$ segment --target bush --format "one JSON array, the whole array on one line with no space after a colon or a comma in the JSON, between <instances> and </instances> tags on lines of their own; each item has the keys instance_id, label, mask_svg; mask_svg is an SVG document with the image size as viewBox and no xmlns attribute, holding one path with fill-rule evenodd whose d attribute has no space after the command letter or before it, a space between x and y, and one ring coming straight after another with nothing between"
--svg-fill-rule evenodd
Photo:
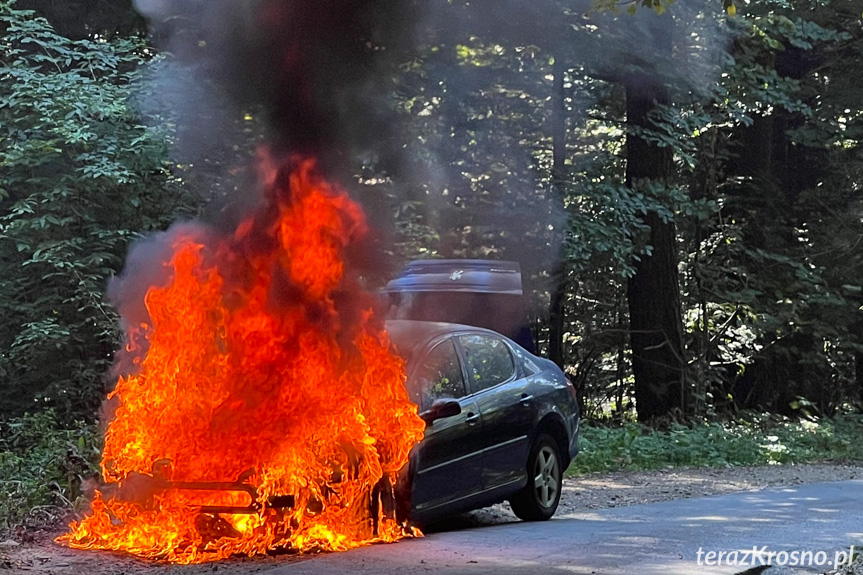
<instances>
[{"instance_id":1,"label":"bush","mask_svg":"<svg viewBox=\"0 0 863 575\"><path fill-rule=\"evenodd\" d=\"M581 427L580 453L568 470L569 474L580 474L599 471L653 469L671 467L714 467L748 465L787 464L834 460L863 460L863 415L842 415L817 421L774 421L758 419L724 424L713 422L689 427L674 423L668 430L655 430L633 422L619 427L600 427L587 424Z\"/></svg>"},{"instance_id":2,"label":"bush","mask_svg":"<svg viewBox=\"0 0 863 575\"><path fill-rule=\"evenodd\" d=\"M23 527L35 527L55 522L67 513L81 494L82 483L87 478L97 474L99 467L101 438L95 425L80 422L61 429L53 410L0 422L0 533Z\"/></svg>"}]
</instances>

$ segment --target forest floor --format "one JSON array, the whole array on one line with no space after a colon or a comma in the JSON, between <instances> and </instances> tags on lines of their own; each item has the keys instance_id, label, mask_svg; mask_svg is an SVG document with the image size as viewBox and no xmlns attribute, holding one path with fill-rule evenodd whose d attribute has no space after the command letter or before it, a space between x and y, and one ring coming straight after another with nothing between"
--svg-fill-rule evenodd
<instances>
[{"instance_id":1,"label":"forest floor","mask_svg":"<svg viewBox=\"0 0 863 575\"><path fill-rule=\"evenodd\" d=\"M651 471L624 471L594 474L565 479L559 512L560 514L751 490L782 486L790 486L821 482L863 478L863 464L817 464L746 467L674 469ZM268 570L280 564L306 560L312 557L286 554L252 558L237 558L203 565L177 566L142 560L116 553L71 550L56 544L52 540L63 531L57 528L28 534L15 540L0 541L0 575L20 575L37 573L49 575L79 575L83 572L94 575L200 575L212 573L231 575ZM466 514L439 526L435 530L469 527L512 521L514 517L506 504L496 506Z\"/></svg>"}]
</instances>

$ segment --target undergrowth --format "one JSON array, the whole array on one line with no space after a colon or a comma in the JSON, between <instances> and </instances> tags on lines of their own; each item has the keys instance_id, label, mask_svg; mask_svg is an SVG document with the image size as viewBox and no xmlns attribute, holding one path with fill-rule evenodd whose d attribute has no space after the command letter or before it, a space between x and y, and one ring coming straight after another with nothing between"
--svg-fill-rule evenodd
<instances>
[{"instance_id":1,"label":"undergrowth","mask_svg":"<svg viewBox=\"0 0 863 575\"><path fill-rule=\"evenodd\" d=\"M567 471L570 476L600 471L657 469L672 467L713 467L801 463L836 460L863 460L863 415L847 414L817 421L778 421L768 418L728 423L706 423L690 426L673 424L666 430L655 430L637 423L628 423L618 427L604 427L584 424L580 432L580 452Z\"/></svg>"},{"instance_id":2,"label":"undergrowth","mask_svg":"<svg viewBox=\"0 0 863 575\"><path fill-rule=\"evenodd\" d=\"M67 513L81 493L81 486L84 479L98 472L101 439L95 425L80 422L62 427L52 411L45 412L0 421L0 534L19 528L36 527L56 522Z\"/></svg>"}]
</instances>

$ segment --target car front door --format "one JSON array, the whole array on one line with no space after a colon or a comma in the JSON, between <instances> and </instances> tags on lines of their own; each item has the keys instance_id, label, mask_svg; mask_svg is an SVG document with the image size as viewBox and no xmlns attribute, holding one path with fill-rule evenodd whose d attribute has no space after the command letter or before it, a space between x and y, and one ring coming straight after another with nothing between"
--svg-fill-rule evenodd
<instances>
[{"instance_id":1,"label":"car front door","mask_svg":"<svg viewBox=\"0 0 863 575\"><path fill-rule=\"evenodd\" d=\"M531 430L536 421L537 409L528 380L521 376L510 348L502 339L490 334L466 334L458 337L464 359L469 380L468 389L476 400L483 419L484 449L482 479L483 489L488 490L522 480L525 476Z\"/></svg>"},{"instance_id":2,"label":"car front door","mask_svg":"<svg viewBox=\"0 0 863 575\"><path fill-rule=\"evenodd\" d=\"M459 414L434 420L427 424L425 436L418 449L414 462L415 470L412 489L412 505L417 512L423 512L470 496L481 490L482 453L483 449L479 408L475 400L468 397L461 364L454 342L451 337L435 344L418 364L411 376L413 380L412 384L421 391L421 413L428 411L435 400L452 399L459 401L461 410Z\"/></svg>"}]
</instances>

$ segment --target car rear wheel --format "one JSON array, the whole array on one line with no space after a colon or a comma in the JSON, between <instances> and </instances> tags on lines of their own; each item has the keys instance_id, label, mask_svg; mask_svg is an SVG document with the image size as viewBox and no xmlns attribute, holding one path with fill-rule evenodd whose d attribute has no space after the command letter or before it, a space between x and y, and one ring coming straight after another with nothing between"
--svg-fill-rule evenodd
<instances>
[{"instance_id":1,"label":"car rear wheel","mask_svg":"<svg viewBox=\"0 0 863 575\"><path fill-rule=\"evenodd\" d=\"M542 521L550 519L554 514L558 506L561 494L562 478L561 459L558 446L554 439L546 434L542 434L537 437L532 446L527 464L528 480L527 485L510 500L511 507L516 516L525 521Z\"/></svg>"}]
</instances>

